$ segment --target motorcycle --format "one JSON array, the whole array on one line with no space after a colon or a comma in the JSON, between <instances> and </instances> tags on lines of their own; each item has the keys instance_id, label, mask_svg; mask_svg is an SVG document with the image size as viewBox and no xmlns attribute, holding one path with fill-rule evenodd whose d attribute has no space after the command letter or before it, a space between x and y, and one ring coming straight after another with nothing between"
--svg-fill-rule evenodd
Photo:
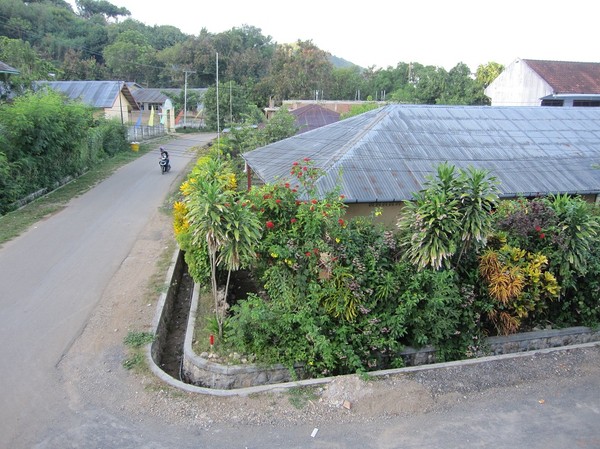
<instances>
[{"instance_id":1,"label":"motorcycle","mask_svg":"<svg viewBox=\"0 0 600 449\"><path fill-rule=\"evenodd\" d=\"M159 161L159 165L161 169L161 173L163 174L169 172L171 168L169 160L170 159L164 158Z\"/></svg>"}]
</instances>

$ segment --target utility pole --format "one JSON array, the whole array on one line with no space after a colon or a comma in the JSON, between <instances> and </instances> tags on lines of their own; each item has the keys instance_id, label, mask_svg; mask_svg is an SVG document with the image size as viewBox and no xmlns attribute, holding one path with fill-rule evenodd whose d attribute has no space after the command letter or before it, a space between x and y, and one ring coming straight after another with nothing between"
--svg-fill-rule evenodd
<instances>
[{"instance_id":1,"label":"utility pole","mask_svg":"<svg viewBox=\"0 0 600 449\"><path fill-rule=\"evenodd\" d=\"M185 79L184 88L184 129L188 128L187 127L187 79L188 73L196 73L193 71L184 70Z\"/></svg>"},{"instance_id":2,"label":"utility pole","mask_svg":"<svg viewBox=\"0 0 600 449\"><path fill-rule=\"evenodd\" d=\"M216 54L216 90L217 122L217 139L218 147L219 149L220 141L220 127L219 106L219 84L218 63L218 51Z\"/></svg>"},{"instance_id":3,"label":"utility pole","mask_svg":"<svg viewBox=\"0 0 600 449\"><path fill-rule=\"evenodd\" d=\"M122 88L121 85L121 81L119 81L118 84L118 90L119 102L121 121L122 125L124 124L123 111L122 101L121 96L121 92Z\"/></svg>"}]
</instances>

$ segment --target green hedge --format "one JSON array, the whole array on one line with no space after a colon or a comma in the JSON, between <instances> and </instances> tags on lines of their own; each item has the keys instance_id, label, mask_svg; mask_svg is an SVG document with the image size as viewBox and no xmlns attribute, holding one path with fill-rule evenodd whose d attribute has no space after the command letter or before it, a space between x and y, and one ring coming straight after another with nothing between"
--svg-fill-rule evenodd
<instances>
[{"instance_id":1,"label":"green hedge","mask_svg":"<svg viewBox=\"0 0 600 449\"><path fill-rule=\"evenodd\" d=\"M67 100L59 94L50 90L32 92L17 98L12 103L0 105L0 174L0 213L5 213L11 210L13 204L24 197L41 189L53 189L68 177L77 176L103 158L128 149L125 127L117 121L94 118L94 111L81 103Z\"/></svg>"}]
</instances>

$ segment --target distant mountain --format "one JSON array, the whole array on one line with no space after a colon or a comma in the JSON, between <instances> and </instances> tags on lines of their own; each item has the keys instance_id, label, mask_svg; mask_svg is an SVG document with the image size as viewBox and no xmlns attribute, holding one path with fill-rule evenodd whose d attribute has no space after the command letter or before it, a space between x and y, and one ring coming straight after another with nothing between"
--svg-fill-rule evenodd
<instances>
[{"instance_id":1,"label":"distant mountain","mask_svg":"<svg viewBox=\"0 0 600 449\"><path fill-rule=\"evenodd\" d=\"M362 69L361 67L342 58L332 55L329 56L329 61L332 63L335 68L345 68L352 67L356 66Z\"/></svg>"}]
</instances>

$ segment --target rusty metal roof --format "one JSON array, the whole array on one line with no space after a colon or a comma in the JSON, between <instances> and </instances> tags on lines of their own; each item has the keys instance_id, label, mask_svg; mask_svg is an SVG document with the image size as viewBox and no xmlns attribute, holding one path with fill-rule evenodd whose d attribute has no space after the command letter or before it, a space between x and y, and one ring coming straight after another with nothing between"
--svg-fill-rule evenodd
<instances>
[{"instance_id":1,"label":"rusty metal roof","mask_svg":"<svg viewBox=\"0 0 600 449\"><path fill-rule=\"evenodd\" d=\"M295 116L295 124L298 128L297 134L303 133L329 124L334 123L340 120L340 113L334 111L316 104L309 104L289 111L293 115Z\"/></svg>"},{"instance_id":2,"label":"rusty metal roof","mask_svg":"<svg viewBox=\"0 0 600 449\"><path fill-rule=\"evenodd\" d=\"M551 86L555 94L600 94L600 63L582 62L552 61L524 59L523 61Z\"/></svg>"},{"instance_id":3,"label":"rusty metal roof","mask_svg":"<svg viewBox=\"0 0 600 449\"><path fill-rule=\"evenodd\" d=\"M325 173L316 183L320 192L327 192L339 185L348 202L392 202L412 199L414 192L422 189L426 176L434 173L438 164L448 162L460 168L474 167L489 170L500 182L501 195L508 197L555 193L600 194L600 171L593 166L600 163L600 108L569 108L462 106L389 105L384 107L247 152L242 155L254 172L265 182L289 180L292 163L308 157Z\"/></svg>"}]
</instances>

